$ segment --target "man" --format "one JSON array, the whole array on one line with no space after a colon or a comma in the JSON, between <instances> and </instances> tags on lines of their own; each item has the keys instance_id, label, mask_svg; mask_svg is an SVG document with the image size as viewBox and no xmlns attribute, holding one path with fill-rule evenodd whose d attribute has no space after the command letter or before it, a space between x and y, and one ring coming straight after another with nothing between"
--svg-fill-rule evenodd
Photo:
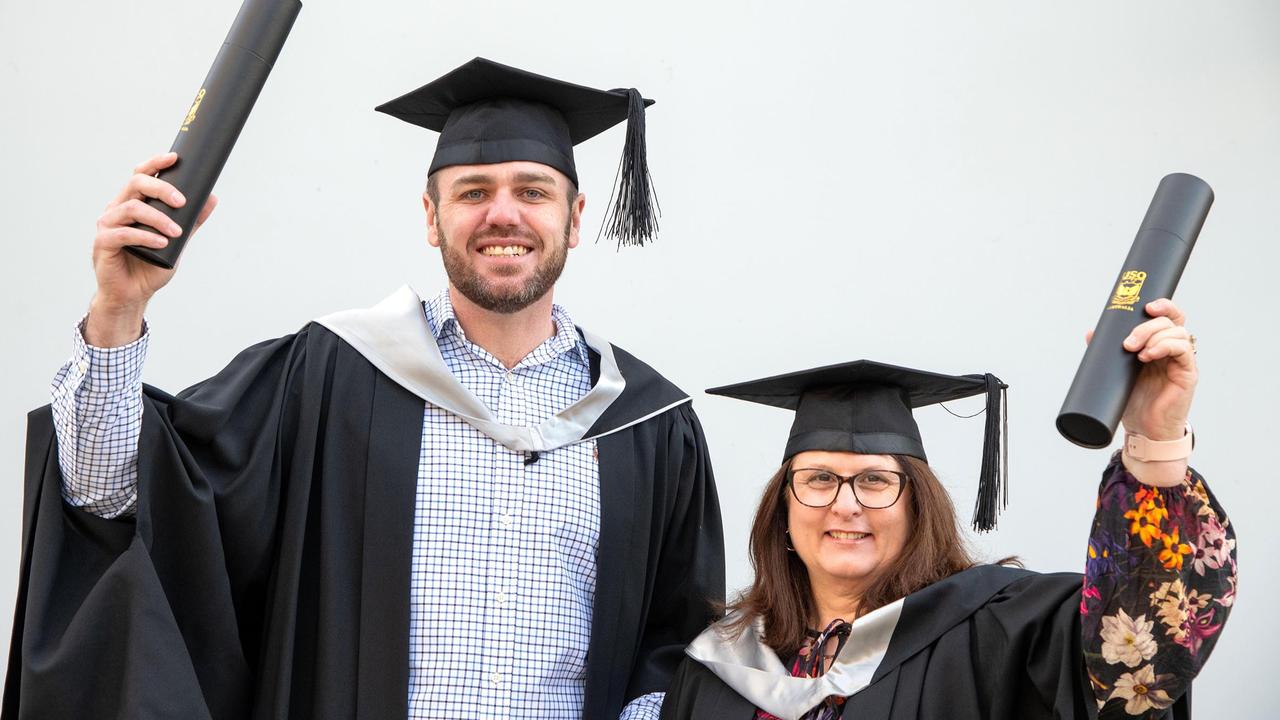
<instances>
[{"instance_id":1,"label":"man","mask_svg":"<svg viewBox=\"0 0 1280 720\"><path fill-rule=\"evenodd\" d=\"M142 223L175 237L181 232L142 198L182 205L184 198L154 174L176 161L168 154L144 163L100 219L93 258L99 287L76 340L76 356L55 378L54 403L30 415L23 574L4 701L4 717L255 718L654 718L682 647L705 626L723 595L723 548L715 489L700 427L685 395L634 357L576 326L551 295L569 249L577 245L585 197L578 192L571 146L624 119L641 130L644 102L635 91L602 93L478 59L378 109L441 132L424 199L430 244L441 249L450 287L425 302L405 288L373 309L328 315L293 335L247 349L218 375L174 397L139 383L148 335L142 316L148 300L173 274L140 262L123 250L130 243L163 248L166 238L132 226ZM642 139L629 138L622 204L613 219L624 239L642 239L650 230Z\"/></svg>"}]
</instances>

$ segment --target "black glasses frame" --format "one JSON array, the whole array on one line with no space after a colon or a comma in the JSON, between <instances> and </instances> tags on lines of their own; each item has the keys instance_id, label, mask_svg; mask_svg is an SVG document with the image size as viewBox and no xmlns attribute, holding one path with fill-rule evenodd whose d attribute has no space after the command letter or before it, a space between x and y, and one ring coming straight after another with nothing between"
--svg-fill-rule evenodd
<instances>
[{"instance_id":1,"label":"black glasses frame","mask_svg":"<svg viewBox=\"0 0 1280 720\"><path fill-rule=\"evenodd\" d=\"M787 483L795 500L806 507L821 508L830 507L838 498L843 485L847 483L850 487L856 502L865 509L885 509L896 504L901 497L903 489L910 480L910 476L904 472L888 470L874 469L866 470L851 476L844 476L823 468L805 468L787 469ZM830 501L821 505L812 505L801 500L795 488L795 473L807 470L827 473L839 479L838 483ZM866 474L889 474L899 478L898 491L892 502L885 505L867 505L858 495L855 481Z\"/></svg>"}]
</instances>

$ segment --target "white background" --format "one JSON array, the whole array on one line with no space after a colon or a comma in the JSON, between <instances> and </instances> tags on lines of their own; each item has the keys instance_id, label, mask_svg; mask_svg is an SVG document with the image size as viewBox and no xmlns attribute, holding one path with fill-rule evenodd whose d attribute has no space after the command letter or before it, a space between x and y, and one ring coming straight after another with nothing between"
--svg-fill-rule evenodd
<instances>
[{"instance_id":1,"label":"white background","mask_svg":"<svg viewBox=\"0 0 1280 720\"><path fill-rule=\"evenodd\" d=\"M440 261L426 244L419 196L435 136L371 110L477 55L595 87L635 86L659 102L649 111L649 156L664 212L658 244L620 253L604 242L575 250L555 296L578 320L654 365L693 394L712 447L723 506L731 588L749 582L744 543L758 491L780 457L790 414L700 394L711 385L863 357L949 372L994 372L1010 384L1012 502L996 533L974 540L984 558L1018 553L1035 570L1080 570L1104 452L1079 449L1057 435L1052 422L1080 357L1083 332L1094 323L1160 176L1173 171L1197 173L1218 196L1177 294L1199 339L1202 380L1193 415L1200 439L1194 457L1239 529L1242 579L1236 611L1194 692L1201 716L1261 718L1268 714L1279 633L1273 606L1280 585L1268 547L1276 548L1276 354L1272 284L1280 262L1280 5L1268 2L703 3L658 1L641 3L309 2L217 187L223 205L186 253L182 270L150 309L155 334L145 380L173 392L214 372L241 348L334 310L371 304L407 281L428 294L444 283ZM0 290L5 311L0 400L0 631L7 629L18 567L24 413L47 402L47 382L69 351L71 329L93 293L88 251L96 217L141 158L166 150L239 5L235 1L0 2L0 207L5 225ZM931 457L967 520L978 466L982 419L957 420L935 408L917 413ZM584 236L594 239L624 138L620 127L578 148L578 167L588 202Z\"/></svg>"}]
</instances>

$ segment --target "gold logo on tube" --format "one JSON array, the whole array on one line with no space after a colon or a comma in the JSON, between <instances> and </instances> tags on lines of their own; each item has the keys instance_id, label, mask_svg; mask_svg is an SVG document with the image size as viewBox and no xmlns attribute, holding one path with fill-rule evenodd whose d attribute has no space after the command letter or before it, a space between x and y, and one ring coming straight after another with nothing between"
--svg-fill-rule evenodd
<instances>
[{"instance_id":1,"label":"gold logo on tube","mask_svg":"<svg viewBox=\"0 0 1280 720\"><path fill-rule=\"evenodd\" d=\"M181 132L187 132L190 126L195 119L202 101L206 93L205 89L201 88L198 92L189 111L184 120L181 128Z\"/></svg>"},{"instance_id":2,"label":"gold logo on tube","mask_svg":"<svg viewBox=\"0 0 1280 720\"><path fill-rule=\"evenodd\" d=\"M1123 310L1132 312L1136 303L1140 300L1140 292L1147 276L1146 271L1131 270L1124 272L1111 299L1108 310Z\"/></svg>"}]
</instances>

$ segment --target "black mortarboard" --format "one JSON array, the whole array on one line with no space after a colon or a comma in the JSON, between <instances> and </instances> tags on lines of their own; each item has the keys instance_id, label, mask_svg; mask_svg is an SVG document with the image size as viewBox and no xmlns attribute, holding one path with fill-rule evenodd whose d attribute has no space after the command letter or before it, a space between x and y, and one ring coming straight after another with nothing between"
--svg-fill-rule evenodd
<instances>
[{"instance_id":1,"label":"black mortarboard","mask_svg":"<svg viewBox=\"0 0 1280 720\"><path fill-rule=\"evenodd\" d=\"M713 388L706 392L788 409L796 412L784 454L784 461L806 450L840 451L867 454L901 454L928 461L911 409L986 393L986 422L983 458L973 522L975 528L983 531L993 529L1002 492L1007 502L1007 453L1003 451L1004 425L1003 399L1007 386L992 374L952 376L862 360Z\"/></svg>"},{"instance_id":2,"label":"black mortarboard","mask_svg":"<svg viewBox=\"0 0 1280 720\"><path fill-rule=\"evenodd\" d=\"M541 163L557 169L578 185L572 147L626 120L627 136L610 207L601 231L621 244L642 245L656 235L658 206L647 167L645 136L645 108L655 101L644 99L636 89L598 90L546 77L477 57L432 82L374 109L441 134L429 172L455 165L486 164L523 160Z\"/></svg>"}]
</instances>

